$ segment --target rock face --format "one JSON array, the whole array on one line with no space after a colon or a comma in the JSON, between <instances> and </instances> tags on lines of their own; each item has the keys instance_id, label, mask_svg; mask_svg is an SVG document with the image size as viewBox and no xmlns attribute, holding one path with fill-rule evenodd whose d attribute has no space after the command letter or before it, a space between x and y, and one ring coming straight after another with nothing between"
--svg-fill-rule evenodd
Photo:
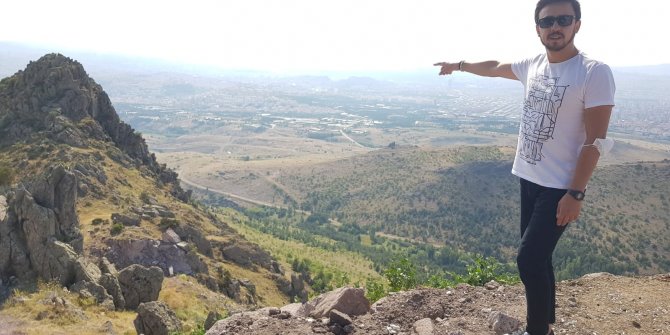
<instances>
[{"instance_id":1,"label":"rock face","mask_svg":"<svg viewBox=\"0 0 670 335\"><path fill-rule=\"evenodd\" d=\"M140 304L138 308L138 314L134 322L134 324L137 334L152 335L169 335L181 331L182 329L181 323L172 310L162 302L154 301Z\"/></svg>"},{"instance_id":2,"label":"rock face","mask_svg":"<svg viewBox=\"0 0 670 335\"><path fill-rule=\"evenodd\" d=\"M189 249L188 244L178 244L170 243L158 240L134 239L115 240L111 239L107 241L109 248L107 255L109 260L120 267L129 266L133 264L138 264L146 266L150 266L155 265L162 269L165 274L169 274L169 269L172 268L174 273L192 274L197 273L207 273L208 271L206 264L202 262L197 254Z\"/></svg>"},{"instance_id":3,"label":"rock face","mask_svg":"<svg viewBox=\"0 0 670 335\"><path fill-rule=\"evenodd\" d=\"M79 229L79 224L75 209L77 194L77 181L75 175L61 166L53 166L46 171L44 175L26 183L26 187L16 191L10 201L6 217L0 224L0 277L16 276L20 279L36 275L46 280L56 280L63 285L70 285L76 280L75 266L77 255L83 248L83 238Z\"/></svg>"},{"instance_id":4,"label":"rock face","mask_svg":"<svg viewBox=\"0 0 670 335\"><path fill-rule=\"evenodd\" d=\"M157 300L160 292L163 280L163 271L157 267L153 267L147 268L140 265L134 264L120 271L118 276L118 280L125 302L125 307L129 309L134 309L144 302L149 302Z\"/></svg>"}]
</instances>

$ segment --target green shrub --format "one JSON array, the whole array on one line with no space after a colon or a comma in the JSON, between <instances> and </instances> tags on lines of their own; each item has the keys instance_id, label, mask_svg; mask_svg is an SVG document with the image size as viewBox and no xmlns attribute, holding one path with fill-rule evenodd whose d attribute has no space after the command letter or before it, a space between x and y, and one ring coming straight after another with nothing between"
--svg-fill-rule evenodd
<instances>
[{"instance_id":1,"label":"green shrub","mask_svg":"<svg viewBox=\"0 0 670 335\"><path fill-rule=\"evenodd\" d=\"M365 285L365 295L368 300L372 303L377 301L387 295L387 293L383 284L380 280L374 279L372 278L368 278Z\"/></svg>"},{"instance_id":2,"label":"green shrub","mask_svg":"<svg viewBox=\"0 0 670 335\"><path fill-rule=\"evenodd\" d=\"M120 223L115 223L111 228L111 233L112 235L116 235L120 234L123 230L124 229L124 225Z\"/></svg>"},{"instance_id":3,"label":"green shrub","mask_svg":"<svg viewBox=\"0 0 670 335\"><path fill-rule=\"evenodd\" d=\"M385 277L389 282L390 291L395 292L404 290L413 289L417 286L416 269L415 265L410 262L406 257L399 260L394 260L384 272Z\"/></svg>"},{"instance_id":4,"label":"green shrub","mask_svg":"<svg viewBox=\"0 0 670 335\"><path fill-rule=\"evenodd\" d=\"M472 263L466 266L467 271L467 275L463 276L456 275L452 275L457 283L466 283L475 286L481 286L493 280L505 284L512 284L520 282L518 276L504 272L503 265L494 258L492 257L485 258L480 255L476 255Z\"/></svg>"}]
</instances>

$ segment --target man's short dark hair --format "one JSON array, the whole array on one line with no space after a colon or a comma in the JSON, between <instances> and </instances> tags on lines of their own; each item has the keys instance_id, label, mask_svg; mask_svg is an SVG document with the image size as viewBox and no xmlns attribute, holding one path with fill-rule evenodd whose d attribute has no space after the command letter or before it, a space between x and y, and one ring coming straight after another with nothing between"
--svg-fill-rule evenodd
<instances>
[{"instance_id":1,"label":"man's short dark hair","mask_svg":"<svg viewBox=\"0 0 670 335\"><path fill-rule=\"evenodd\" d=\"M538 24L540 11L546 6L551 4L560 3L570 3L574 10L575 14L575 18L577 21L581 19L581 9L580 4L578 0L539 0L536 6L535 13L535 23Z\"/></svg>"}]
</instances>

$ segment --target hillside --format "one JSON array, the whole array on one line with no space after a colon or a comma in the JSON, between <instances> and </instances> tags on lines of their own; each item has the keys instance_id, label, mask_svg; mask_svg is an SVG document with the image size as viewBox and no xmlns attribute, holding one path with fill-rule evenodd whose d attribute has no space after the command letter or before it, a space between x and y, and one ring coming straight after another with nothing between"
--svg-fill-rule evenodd
<instances>
[{"instance_id":1,"label":"hillside","mask_svg":"<svg viewBox=\"0 0 670 335\"><path fill-rule=\"evenodd\" d=\"M508 147L463 146L452 148L423 148L409 147L379 150L349 158L296 166L269 168L270 164L240 166L240 173L225 169L225 176L210 175L196 179L216 190L219 184L229 190L239 190L234 185L245 181L266 186L257 188L269 190L259 198L289 208L301 209L337 221L332 227L297 225L306 231L331 237L338 236L348 250L363 250L366 242L356 242L360 234L379 238L377 246L387 244L389 239L405 240L414 245L414 261L459 272L463 263L446 260L443 255L464 252L494 256L504 262L513 262L518 240L518 180L510 174L513 149ZM581 219L572 225L559 244L556 253L556 269L560 278L573 278L587 273L605 271L620 274L649 274L670 271L670 246L670 200L664 191L670 188L670 161L620 163L607 158L598 168L589 186L588 195ZM613 155L628 155L637 148L619 141ZM381 253L391 254L395 247L379 248ZM371 252L364 251L367 257L383 262ZM258 199L258 194L235 193Z\"/></svg>"},{"instance_id":2,"label":"hillside","mask_svg":"<svg viewBox=\"0 0 670 335\"><path fill-rule=\"evenodd\" d=\"M49 54L28 65L26 69L0 81L0 320L12 320L22 325L21 329L31 334L80 333L98 333L101 324L108 322L113 331L124 333L134 331L137 303L156 301L165 302L181 320L185 331L201 326L210 311L224 315L255 306L287 303L302 292L293 290L290 274L265 251L238 234L213 213L191 201L190 194L179 186L176 173L157 162L141 135L120 119L102 87L89 77L80 63L59 54ZM124 273L147 280L154 298L131 296L124 283ZM42 301L57 298L64 303L51 306Z\"/></svg>"}]
</instances>

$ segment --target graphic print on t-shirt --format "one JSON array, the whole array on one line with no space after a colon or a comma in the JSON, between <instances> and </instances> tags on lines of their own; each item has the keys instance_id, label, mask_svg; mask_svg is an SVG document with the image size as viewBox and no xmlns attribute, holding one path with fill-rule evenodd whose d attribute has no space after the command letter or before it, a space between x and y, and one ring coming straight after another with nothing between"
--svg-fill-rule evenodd
<instances>
[{"instance_id":1,"label":"graphic print on t-shirt","mask_svg":"<svg viewBox=\"0 0 670 335\"><path fill-rule=\"evenodd\" d=\"M539 75L531 80L527 99L524 102L521 134L522 140L520 152L520 157L529 163L534 165L542 159L542 150L543 144L553 136L559 109L561 106L565 91L568 86L561 86L557 85L560 77L552 78L543 75Z\"/></svg>"}]
</instances>

